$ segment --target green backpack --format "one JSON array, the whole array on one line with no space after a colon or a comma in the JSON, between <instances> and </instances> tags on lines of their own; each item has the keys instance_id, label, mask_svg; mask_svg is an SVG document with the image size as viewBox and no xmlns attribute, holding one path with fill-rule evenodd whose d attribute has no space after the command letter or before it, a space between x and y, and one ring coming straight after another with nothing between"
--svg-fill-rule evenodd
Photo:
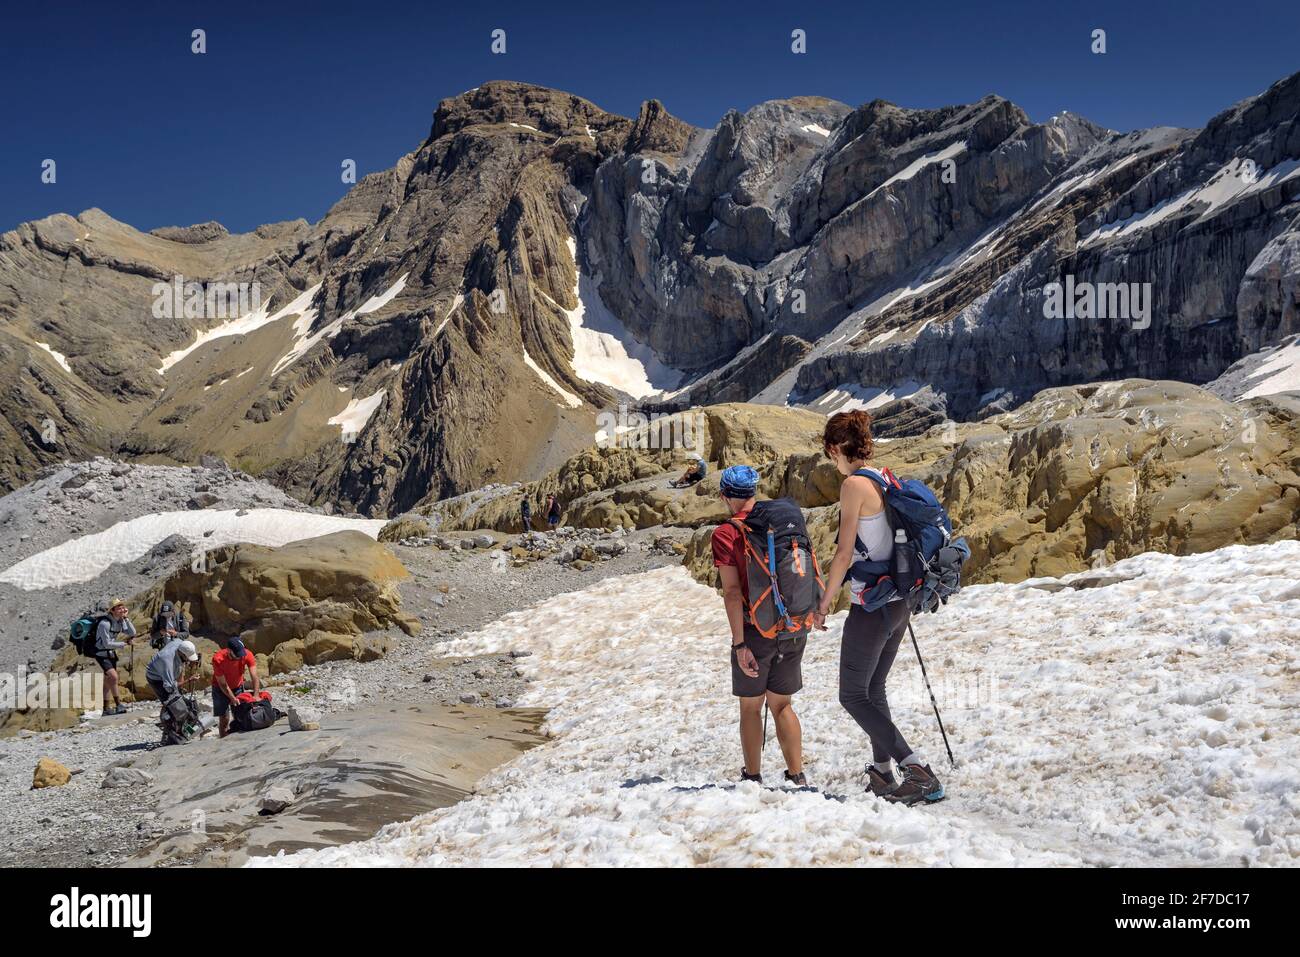
<instances>
[{"instance_id":1,"label":"green backpack","mask_svg":"<svg viewBox=\"0 0 1300 957\"><path fill-rule=\"evenodd\" d=\"M93 658L95 656L96 634L99 623L110 618L106 615L97 615L93 612L82 616L71 623L69 637L70 642L80 655Z\"/></svg>"}]
</instances>

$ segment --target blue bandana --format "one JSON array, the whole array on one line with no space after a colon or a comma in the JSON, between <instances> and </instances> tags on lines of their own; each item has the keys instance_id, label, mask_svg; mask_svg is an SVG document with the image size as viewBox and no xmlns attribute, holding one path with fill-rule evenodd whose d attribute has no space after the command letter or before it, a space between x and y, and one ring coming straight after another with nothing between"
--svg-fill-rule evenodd
<instances>
[{"instance_id":1,"label":"blue bandana","mask_svg":"<svg viewBox=\"0 0 1300 957\"><path fill-rule=\"evenodd\" d=\"M757 471L748 465L733 465L723 471L720 482L722 494L728 498L741 499L746 499L755 495L759 478Z\"/></svg>"}]
</instances>

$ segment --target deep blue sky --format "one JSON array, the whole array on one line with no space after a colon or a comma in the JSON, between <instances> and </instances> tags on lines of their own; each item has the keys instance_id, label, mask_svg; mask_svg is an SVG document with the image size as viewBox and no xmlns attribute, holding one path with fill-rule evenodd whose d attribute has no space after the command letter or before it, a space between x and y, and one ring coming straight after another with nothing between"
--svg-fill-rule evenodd
<instances>
[{"instance_id":1,"label":"deep blue sky","mask_svg":"<svg viewBox=\"0 0 1300 957\"><path fill-rule=\"evenodd\" d=\"M780 97L815 93L856 105L878 97L916 108L972 101L989 92L1007 96L1039 121L1065 108L1120 131L1151 125L1201 126L1215 113L1300 68L1300 2L1242 0L1084 3L940 0L714 4L668 0L606 0L602 2L288 2L154 3L110 2L7 5L0 21L0 231L42 216L96 206L142 229L217 219L235 232L300 215L314 222L347 190L338 177L343 158L356 159L360 175L387 167L426 137L436 102L493 78L522 80L575 92L614 112L633 116L644 98L659 98L676 116L711 127L725 111ZM489 33L498 26L507 30L507 55L489 53ZM1108 54L1089 53L1092 28L1107 29ZM790 30L807 30L809 53L789 53ZM190 32L207 30L208 53L190 53ZM56 185L39 182L44 158L58 161Z\"/></svg>"}]
</instances>

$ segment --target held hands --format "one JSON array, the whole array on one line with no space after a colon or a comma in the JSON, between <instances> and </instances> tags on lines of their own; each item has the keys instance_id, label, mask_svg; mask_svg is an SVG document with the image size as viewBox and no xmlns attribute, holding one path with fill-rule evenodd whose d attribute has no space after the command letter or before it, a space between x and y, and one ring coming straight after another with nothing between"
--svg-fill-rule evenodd
<instances>
[{"instance_id":1,"label":"held hands","mask_svg":"<svg viewBox=\"0 0 1300 957\"><path fill-rule=\"evenodd\" d=\"M826 619L830 613L830 605L827 601L823 600L820 604L817 610L813 615L813 625L816 630L828 630L825 623Z\"/></svg>"},{"instance_id":2,"label":"held hands","mask_svg":"<svg viewBox=\"0 0 1300 957\"><path fill-rule=\"evenodd\" d=\"M748 677L753 678L758 676L758 668L756 660L752 652L747 645L742 644L738 646L733 646L733 651L736 656L737 663L743 673Z\"/></svg>"}]
</instances>

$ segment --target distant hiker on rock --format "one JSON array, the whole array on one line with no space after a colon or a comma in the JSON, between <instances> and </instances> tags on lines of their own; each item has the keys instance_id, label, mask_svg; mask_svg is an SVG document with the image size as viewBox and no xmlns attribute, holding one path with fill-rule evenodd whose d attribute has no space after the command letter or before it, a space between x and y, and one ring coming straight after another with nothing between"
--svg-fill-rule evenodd
<instances>
[{"instance_id":1,"label":"distant hiker on rock","mask_svg":"<svg viewBox=\"0 0 1300 957\"><path fill-rule=\"evenodd\" d=\"M892 720L886 694L886 680L910 620L909 603L897 594L870 610L863 605L862 592L879 582L860 581L853 575L850 584L854 599L843 631L839 675L839 701L870 738L874 762L866 768L868 787L876 796L904 804L941 800L944 789L923 756L908 744ZM839 591L856 562L890 564L896 539L878 482L865 473L873 448L869 415L861 410L836 413L828 419L823 436L824 451L845 478L840 489L840 520L836 551L830 566L827 587L818 610L816 625L822 629ZM903 781L895 779L890 760L898 764Z\"/></svg>"},{"instance_id":2,"label":"distant hiker on rock","mask_svg":"<svg viewBox=\"0 0 1300 957\"><path fill-rule=\"evenodd\" d=\"M707 464L701 456L695 456L692 462L682 476L670 483L672 488L681 488L696 484L704 478L707 472Z\"/></svg>"},{"instance_id":3,"label":"distant hiker on rock","mask_svg":"<svg viewBox=\"0 0 1300 957\"><path fill-rule=\"evenodd\" d=\"M561 507L557 497L553 494L549 494L547 498L547 519L548 527L553 530L557 527L561 519Z\"/></svg>"},{"instance_id":4,"label":"distant hiker on rock","mask_svg":"<svg viewBox=\"0 0 1300 957\"><path fill-rule=\"evenodd\" d=\"M247 673L253 685L252 692L255 698L261 693L260 682L253 653L247 650L239 638L231 638L224 649L218 651L213 658L213 684L212 688L213 712L220 722L218 736L224 738L229 732L231 709L238 703L237 696L244 691L244 678Z\"/></svg>"},{"instance_id":5,"label":"distant hiker on rock","mask_svg":"<svg viewBox=\"0 0 1300 957\"><path fill-rule=\"evenodd\" d=\"M164 601L161 606L159 612L155 617L151 630L151 646L160 650L167 642L180 633L189 633L188 624L182 612L169 601Z\"/></svg>"},{"instance_id":6,"label":"distant hiker on rock","mask_svg":"<svg viewBox=\"0 0 1300 957\"><path fill-rule=\"evenodd\" d=\"M110 603L108 617L99 619L95 633L94 656L103 671L105 684L103 715L125 714L126 710L120 699L117 650L124 648L136 638L136 632L128 616L128 609L124 601L114 598ZM115 703L112 709L108 706L110 699Z\"/></svg>"},{"instance_id":7,"label":"distant hiker on rock","mask_svg":"<svg viewBox=\"0 0 1300 957\"><path fill-rule=\"evenodd\" d=\"M186 664L199 661L199 656L195 646L190 640L177 637L167 642L151 659L146 669L146 679L160 702L165 705L168 700L179 691L181 674Z\"/></svg>"},{"instance_id":8,"label":"distant hiker on rock","mask_svg":"<svg viewBox=\"0 0 1300 957\"><path fill-rule=\"evenodd\" d=\"M520 507L522 523L522 529L525 533L531 530L532 515L531 514L531 504L529 499L525 497L521 500Z\"/></svg>"},{"instance_id":9,"label":"distant hiker on rock","mask_svg":"<svg viewBox=\"0 0 1300 957\"><path fill-rule=\"evenodd\" d=\"M765 730L762 707L767 703L786 764L785 781L800 787L808 784L802 766L801 724L792 706L792 696L802 688L801 664L808 633L820 594L818 576L801 510L790 499L756 502L758 473L748 465L734 465L721 474L721 496L732 519L713 530L711 543L714 565L718 568L730 632L732 692L740 701L739 727L744 763L740 780L761 782L761 759ZM773 563L778 567L775 577L767 572Z\"/></svg>"}]
</instances>

